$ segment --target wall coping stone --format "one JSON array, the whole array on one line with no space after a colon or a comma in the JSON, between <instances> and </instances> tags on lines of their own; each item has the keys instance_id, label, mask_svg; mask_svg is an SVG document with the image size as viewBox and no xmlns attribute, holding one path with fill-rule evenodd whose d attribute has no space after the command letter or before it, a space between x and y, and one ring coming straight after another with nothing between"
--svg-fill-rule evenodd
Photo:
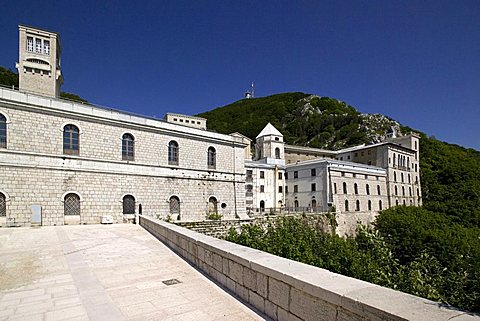
<instances>
[{"instance_id":1,"label":"wall coping stone","mask_svg":"<svg viewBox=\"0 0 480 321\"><path fill-rule=\"evenodd\" d=\"M218 273L223 273L230 281L230 275L226 275L226 271L214 271L213 253L251 270L283 283L291 288L311 296L317 302L325 302L336 307L338 319L340 309L365 320L405 320L432 321L453 320L457 321L480 320L480 316L475 315L432 301L363 281L331 272L327 270L280 257L261 251L195 232L182 227L149 217L141 216L140 224L149 231L175 250L179 254L188 260L198 268L218 281ZM198 247L195 251L196 258L189 251L190 247L184 241L180 241L177 236L212 253L211 258L212 263L202 262L198 255ZM166 231L165 235L158 235L147 228L148 224L156 226ZM288 306L278 306L278 310L282 309L290 313L292 318L302 318L290 311ZM264 306L254 306L263 312ZM246 286L242 283L236 287ZM289 305L292 300L289 294ZM262 297L267 301L269 297Z\"/></svg>"}]
</instances>

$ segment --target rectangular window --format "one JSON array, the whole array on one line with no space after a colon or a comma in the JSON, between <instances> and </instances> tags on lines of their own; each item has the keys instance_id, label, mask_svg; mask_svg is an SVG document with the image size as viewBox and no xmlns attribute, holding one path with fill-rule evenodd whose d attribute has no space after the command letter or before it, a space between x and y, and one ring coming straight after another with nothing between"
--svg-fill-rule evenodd
<instances>
[{"instance_id":1,"label":"rectangular window","mask_svg":"<svg viewBox=\"0 0 480 321\"><path fill-rule=\"evenodd\" d=\"M260 171L260 178L263 179L265 175L264 176L264 171Z\"/></svg>"},{"instance_id":2,"label":"rectangular window","mask_svg":"<svg viewBox=\"0 0 480 321\"><path fill-rule=\"evenodd\" d=\"M298 171L294 171L294 178L298 178Z\"/></svg>"},{"instance_id":3,"label":"rectangular window","mask_svg":"<svg viewBox=\"0 0 480 321\"><path fill-rule=\"evenodd\" d=\"M50 54L50 42L48 40L44 40L43 43L43 50L44 54L50 55L48 54Z\"/></svg>"},{"instance_id":4,"label":"rectangular window","mask_svg":"<svg viewBox=\"0 0 480 321\"><path fill-rule=\"evenodd\" d=\"M311 186L311 191L313 191L311 192L316 191L316 183L312 183Z\"/></svg>"},{"instance_id":5,"label":"rectangular window","mask_svg":"<svg viewBox=\"0 0 480 321\"><path fill-rule=\"evenodd\" d=\"M288 186L285 186L285 193L288 194Z\"/></svg>"},{"instance_id":6,"label":"rectangular window","mask_svg":"<svg viewBox=\"0 0 480 321\"><path fill-rule=\"evenodd\" d=\"M278 192L281 193L283 193L283 187L281 186L278 187Z\"/></svg>"},{"instance_id":7,"label":"rectangular window","mask_svg":"<svg viewBox=\"0 0 480 321\"><path fill-rule=\"evenodd\" d=\"M34 51L34 42L33 37L27 37L27 51L32 52Z\"/></svg>"},{"instance_id":8,"label":"rectangular window","mask_svg":"<svg viewBox=\"0 0 480 321\"><path fill-rule=\"evenodd\" d=\"M341 172L341 176L344 177L345 176L345 172Z\"/></svg>"},{"instance_id":9,"label":"rectangular window","mask_svg":"<svg viewBox=\"0 0 480 321\"><path fill-rule=\"evenodd\" d=\"M264 191L264 185L260 185L260 192L263 193Z\"/></svg>"},{"instance_id":10,"label":"rectangular window","mask_svg":"<svg viewBox=\"0 0 480 321\"><path fill-rule=\"evenodd\" d=\"M252 178L253 172L252 170L247 170L246 173L246 178Z\"/></svg>"},{"instance_id":11,"label":"rectangular window","mask_svg":"<svg viewBox=\"0 0 480 321\"><path fill-rule=\"evenodd\" d=\"M285 173L285 180L288 180L288 173Z\"/></svg>"},{"instance_id":12,"label":"rectangular window","mask_svg":"<svg viewBox=\"0 0 480 321\"><path fill-rule=\"evenodd\" d=\"M283 179L283 174L284 173L280 172L278 174L278 179L281 180Z\"/></svg>"},{"instance_id":13,"label":"rectangular window","mask_svg":"<svg viewBox=\"0 0 480 321\"><path fill-rule=\"evenodd\" d=\"M338 184L334 183L334 194L337 194L337 185Z\"/></svg>"},{"instance_id":14,"label":"rectangular window","mask_svg":"<svg viewBox=\"0 0 480 321\"><path fill-rule=\"evenodd\" d=\"M36 37L35 42L35 52L40 53L42 52L42 43L41 39L37 39Z\"/></svg>"},{"instance_id":15,"label":"rectangular window","mask_svg":"<svg viewBox=\"0 0 480 321\"><path fill-rule=\"evenodd\" d=\"M297 193L298 191L298 185L294 185L294 193Z\"/></svg>"},{"instance_id":16,"label":"rectangular window","mask_svg":"<svg viewBox=\"0 0 480 321\"><path fill-rule=\"evenodd\" d=\"M311 170L311 176L316 176L316 169L314 168L312 169Z\"/></svg>"}]
</instances>

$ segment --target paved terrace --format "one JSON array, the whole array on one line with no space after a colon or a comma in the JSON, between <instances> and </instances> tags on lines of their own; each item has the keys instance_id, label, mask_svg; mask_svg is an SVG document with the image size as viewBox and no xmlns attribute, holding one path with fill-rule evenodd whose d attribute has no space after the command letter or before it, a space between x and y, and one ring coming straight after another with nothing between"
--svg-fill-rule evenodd
<instances>
[{"instance_id":1,"label":"paved terrace","mask_svg":"<svg viewBox=\"0 0 480 321\"><path fill-rule=\"evenodd\" d=\"M266 320L235 299L193 268L140 226L123 224L105 226L101 225L0 229L0 320L103 320ZM174 279L181 282L168 286L163 282Z\"/></svg>"}]
</instances>

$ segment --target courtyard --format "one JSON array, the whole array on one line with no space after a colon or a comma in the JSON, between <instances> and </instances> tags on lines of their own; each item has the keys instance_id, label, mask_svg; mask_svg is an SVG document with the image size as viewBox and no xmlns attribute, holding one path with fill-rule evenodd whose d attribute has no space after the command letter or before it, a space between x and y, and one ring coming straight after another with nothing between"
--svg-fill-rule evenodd
<instances>
[{"instance_id":1,"label":"courtyard","mask_svg":"<svg viewBox=\"0 0 480 321\"><path fill-rule=\"evenodd\" d=\"M31 228L27 227L0 229L0 320L37 320L41 321L60 320L246 320L266 320L234 298L180 258L167 247L139 226L131 224L110 225L86 225Z\"/></svg>"}]
</instances>

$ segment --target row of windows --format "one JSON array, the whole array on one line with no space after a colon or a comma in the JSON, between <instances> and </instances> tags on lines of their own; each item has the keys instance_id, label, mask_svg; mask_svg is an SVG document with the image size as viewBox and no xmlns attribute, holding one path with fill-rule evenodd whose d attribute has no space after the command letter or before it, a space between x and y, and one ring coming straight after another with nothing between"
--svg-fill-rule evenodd
<instances>
[{"instance_id":1,"label":"row of windows","mask_svg":"<svg viewBox=\"0 0 480 321\"><path fill-rule=\"evenodd\" d=\"M400 173L401 177L401 183L404 183L405 181L404 177L404 173L402 173L404 172ZM408 183L411 183L411 178L410 174L407 174L407 179ZM397 182L397 174L394 170L394 182ZM418 184L418 176L415 176L415 183Z\"/></svg>"},{"instance_id":2,"label":"row of windows","mask_svg":"<svg viewBox=\"0 0 480 321\"><path fill-rule=\"evenodd\" d=\"M312 168L311 171L310 176L315 177L317 174L316 168ZM298 178L298 171L294 171L293 174L293 178L296 179ZM362 174L365 179L368 179L369 177L370 176L366 174ZM356 178L358 174L354 173L352 175L353 178ZM288 180L288 173L285 173L285 179ZM345 177L345 172L341 172L341 176L344 177ZM377 176L375 176L377 181L378 179L379 181L379 177Z\"/></svg>"},{"instance_id":3,"label":"row of windows","mask_svg":"<svg viewBox=\"0 0 480 321\"><path fill-rule=\"evenodd\" d=\"M31 52L42 53L48 55L50 54L50 41L45 39L30 37L31 36L27 37L27 51Z\"/></svg>"},{"instance_id":4,"label":"row of windows","mask_svg":"<svg viewBox=\"0 0 480 321\"><path fill-rule=\"evenodd\" d=\"M347 182L343 182L342 187L343 194L348 194ZM369 184L365 184L365 191L366 195L370 195L371 193ZM356 183L354 183L354 194L358 195L359 193L358 184ZM381 195L381 189L380 185L377 185L377 195ZM338 184L334 183L334 194L337 194L337 185Z\"/></svg>"},{"instance_id":5,"label":"row of windows","mask_svg":"<svg viewBox=\"0 0 480 321\"><path fill-rule=\"evenodd\" d=\"M246 173L246 179L251 180L253 176L253 171L251 170L247 170ZM260 179L264 179L265 177L265 173L264 171L260 171L259 174ZM278 172L278 179L281 180L283 179L283 174L282 172Z\"/></svg>"},{"instance_id":6,"label":"row of windows","mask_svg":"<svg viewBox=\"0 0 480 321\"><path fill-rule=\"evenodd\" d=\"M63 132L63 153L67 155L79 155L80 147L80 132L78 127L72 124L64 125ZM122 136L122 160L134 161L135 156L135 140L132 134L127 133ZM179 165L179 144L175 141L171 140L168 145L168 165ZM4 115L0 114L0 148L7 148L7 123ZM207 165L209 169L216 169L216 151L214 147L209 147L207 151Z\"/></svg>"},{"instance_id":7,"label":"row of windows","mask_svg":"<svg viewBox=\"0 0 480 321\"><path fill-rule=\"evenodd\" d=\"M396 196L400 195L398 193L398 187L396 186L394 186L394 195ZM401 187L402 191L402 196L406 196L406 191L404 186ZM412 189L413 188L409 187L409 196L411 197L413 196ZM418 188L417 189L417 196L420 197L420 192Z\"/></svg>"},{"instance_id":8,"label":"row of windows","mask_svg":"<svg viewBox=\"0 0 480 321\"><path fill-rule=\"evenodd\" d=\"M81 203L80 196L75 193L68 193L64 198L64 215L81 215ZM122 200L122 210L123 214L135 214L136 206L136 201L134 196L130 195L125 195ZM169 199L169 213L171 214L180 215L180 199L176 196L171 196ZM216 204L218 203L216 198L212 196L208 201L208 209L209 213L216 213L218 209ZM0 192L0 216L6 216L6 198L4 194ZM138 213L142 215L142 207L140 203L139 206ZM222 208L226 207L226 203L222 203Z\"/></svg>"},{"instance_id":9,"label":"row of windows","mask_svg":"<svg viewBox=\"0 0 480 321\"><path fill-rule=\"evenodd\" d=\"M361 209L361 205L360 200L356 200L355 203L355 211L360 211ZM347 200L345 200L344 205L344 211L346 212L350 211L349 206L349 201ZM378 208L375 210L382 210L383 208L382 200L379 200L378 204ZM368 210L371 211L372 209L372 201L370 200L368 200L367 205Z\"/></svg>"}]
</instances>

